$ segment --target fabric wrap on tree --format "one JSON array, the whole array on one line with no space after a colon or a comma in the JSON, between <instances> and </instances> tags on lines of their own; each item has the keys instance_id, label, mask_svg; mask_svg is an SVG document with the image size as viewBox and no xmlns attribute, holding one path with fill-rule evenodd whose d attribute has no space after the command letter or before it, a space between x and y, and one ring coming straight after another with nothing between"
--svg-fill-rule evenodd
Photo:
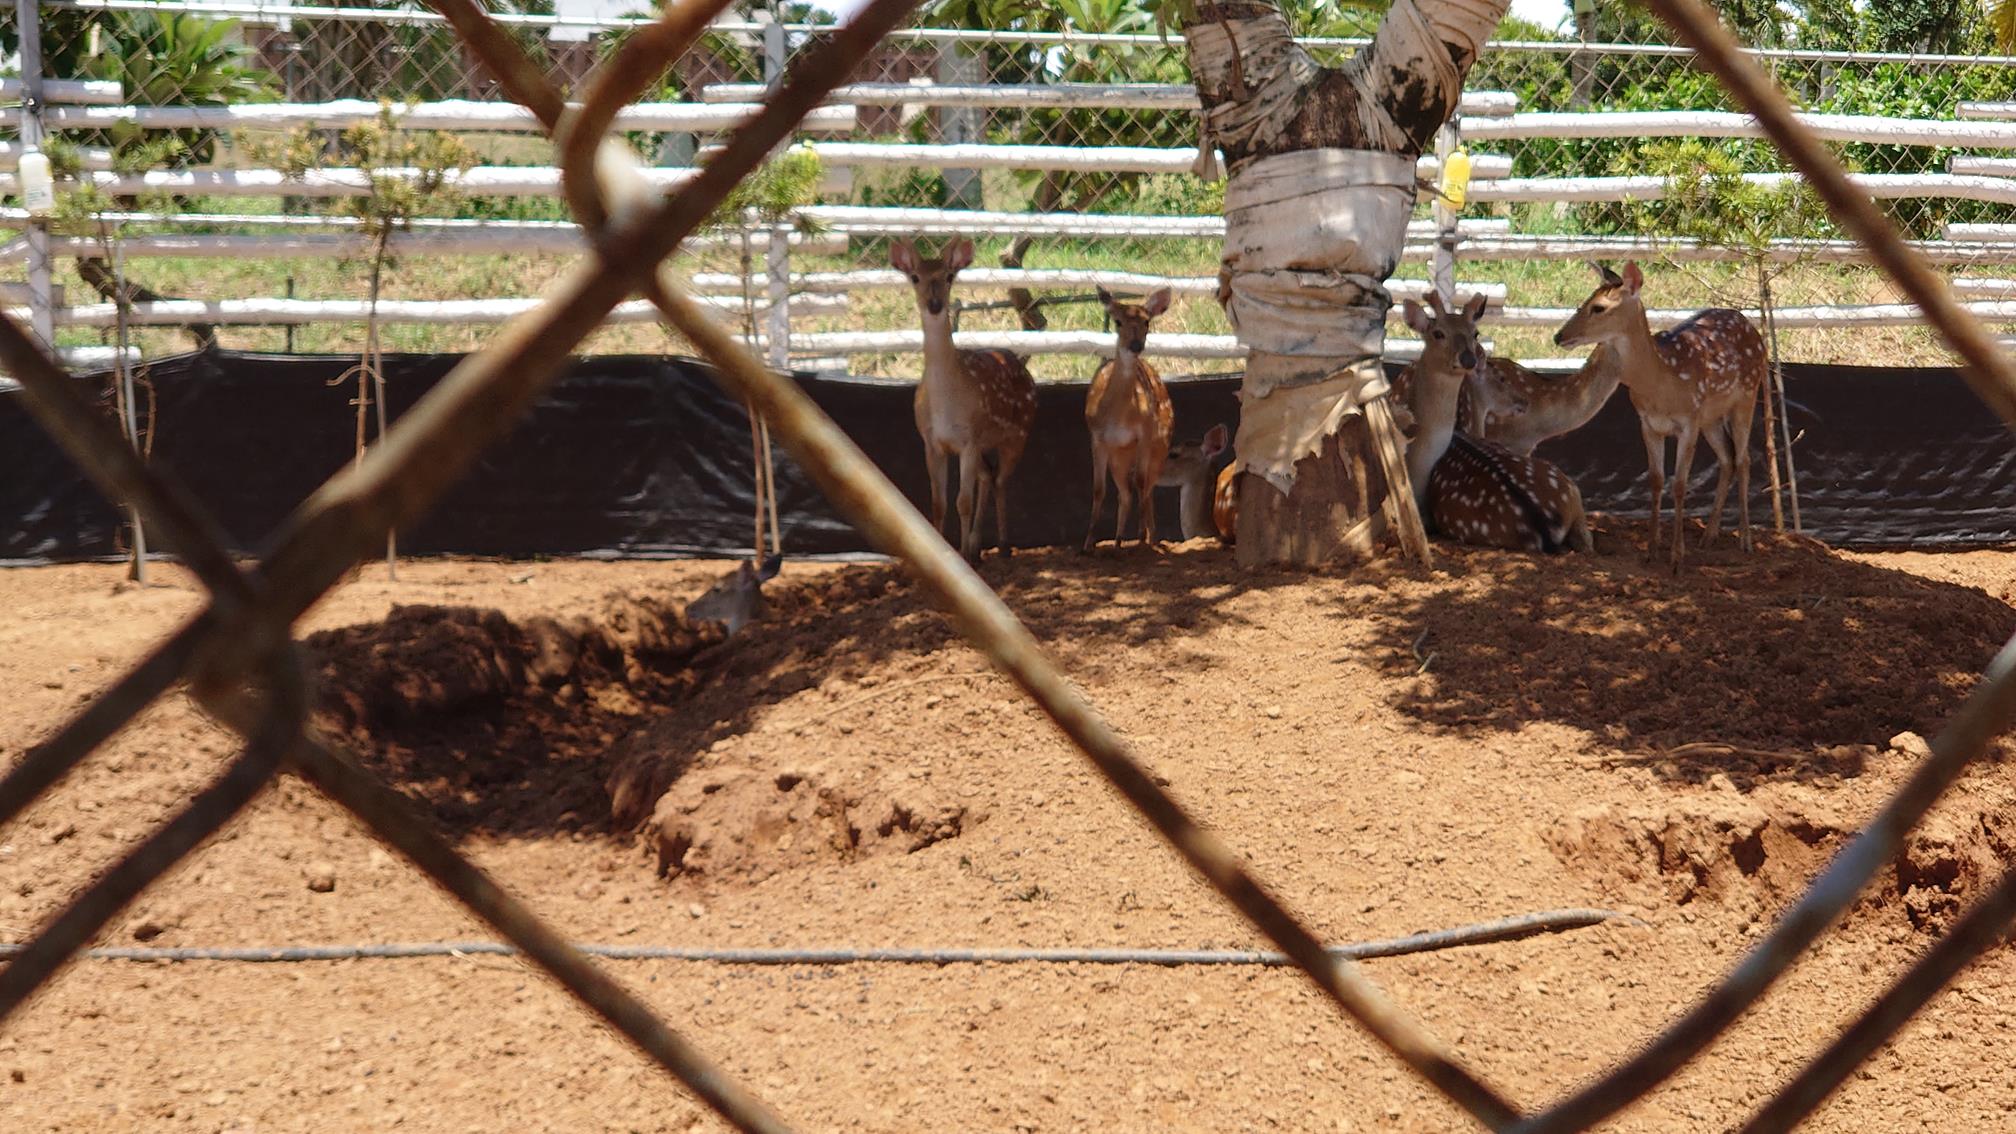
<instances>
[{"instance_id":1,"label":"fabric wrap on tree","mask_svg":"<svg viewBox=\"0 0 2016 1134\"><path fill-rule=\"evenodd\" d=\"M1260 475L1285 494L1293 487L1296 462L1320 452L1324 440L1369 401L1389 392L1380 363L1390 296L1383 284L1397 266L1417 195L1415 162L1423 141L1422 122L1404 118L1404 109L1434 108L1439 116L1458 103L1462 73L1455 60L1472 58L1504 6L1491 0L1461 0L1435 5L1432 20L1411 0L1394 0L1372 43L1338 69L1323 69L1293 40L1281 18L1203 19L1185 28L1199 85L1208 84L1201 148L1223 145L1230 160L1220 301L1249 356L1236 449L1241 469ZM1348 113L1335 132L1346 147L1310 147L1297 134L1301 117L1326 82L1333 88L1320 95ZM1333 85L1340 80L1350 87L1341 97Z\"/></svg>"},{"instance_id":2,"label":"fabric wrap on tree","mask_svg":"<svg viewBox=\"0 0 2016 1134\"><path fill-rule=\"evenodd\" d=\"M1413 160L1400 154L1328 149L1299 151L1250 161L1227 187L1224 265L1230 287L1226 311L1249 355L1236 450L1241 467L1264 477L1285 493L1293 485L1296 462L1319 451L1323 440L1369 399L1389 392L1380 361L1390 296L1383 282L1398 263L1415 197Z\"/></svg>"}]
</instances>

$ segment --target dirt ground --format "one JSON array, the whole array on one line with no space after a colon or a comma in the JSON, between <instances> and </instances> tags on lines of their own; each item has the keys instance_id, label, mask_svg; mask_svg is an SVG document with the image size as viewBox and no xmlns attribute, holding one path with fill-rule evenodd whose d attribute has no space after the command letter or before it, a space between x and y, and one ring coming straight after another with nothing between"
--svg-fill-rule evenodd
<instances>
[{"instance_id":1,"label":"dirt ground","mask_svg":"<svg viewBox=\"0 0 2016 1134\"><path fill-rule=\"evenodd\" d=\"M1912 765L1913 733L1932 734L2016 622L2016 556L2006 553L1841 555L1779 540L1753 558L1717 551L1676 580L1627 552L1546 560L1445 548L1433 577L1387 562L1341 577L1244 573L1201 542L1166 555L1026 555L984 571L1172 790L1327 940L1360 941L1555 907L1610 906L1644 921L1369 963L1367 973L1520 1105L1540 1105L1631 1052L1711 985ZM485 866L576 940L620 945L1261 947L1260 943L889 567L786 565L767 619L724 644L690 634L673 614L721 572L720 563L409 562L396 585L372 567L303 624L324 676L324 727L347 737ZM1428 1130L1469 1128L1289 971L1068 966L754 968L620 960L610 970L802 1130ZM505 958L268 964L79 962L0 1032L0 1128L12 1131L714 1130L715 1120L535 972ZM2001 757L1968 777L1898 864L1768 1000L1705 1058L1613 1123L1621 1131L1726 1129L1739 1122L1921 949L2016 851L2016 798ZM113 925L107 944L259 945L470 940L493 936L307 788L286 781ZM222 766L230 739L178 696L163 702L0 837L0 940L20 940ZM0 571L0 767L5 767L196 607L186 580L132 590L110 566ZM1964 976L1813 1120L1816 1131L2005 1130L2016 1110L2016 957L2000 950Z\"/></svg>"}]
</instances>

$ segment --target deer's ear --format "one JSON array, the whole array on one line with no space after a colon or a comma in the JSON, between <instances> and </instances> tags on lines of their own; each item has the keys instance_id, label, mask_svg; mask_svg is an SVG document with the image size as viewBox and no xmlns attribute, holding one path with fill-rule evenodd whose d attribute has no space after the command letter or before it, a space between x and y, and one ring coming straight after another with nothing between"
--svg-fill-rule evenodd
<instances>
[{"instance_id":1,"label":"deer's ear","mask_svg":"<svg viewBox=\"0 0 2016 1134\"><path fill-rule=\"evenodd\" d=\"M1480 319L1485 312L1487 304L1487 296L1480 293L1471 297L1464 309L1464 314L1469 321L1474 324Z\"/></svg>"},{"instance_id":2,"label":"deer's ear","mask_svg":"<svg viewBox=\"0 0 2016 1134\"><path fill-rule=\"evenodd\" d=\"M1627 291L1634 295L1638 293L1643 283L1643 276L1638 264L1633 261L1626 264L1623 272L1622 281Z\"/></svg>"},{"instance_id":3,"label":"deer's ear","mask_svg":"<svg viewBox=\"0 0 2016 1134\"><path fill-rule=\"evenodd\" d=\"M1110 291L1102 286L1096 288L1099 301L1103 306L1110 307L1114 304L1114 298Z\"/></svg>"},{"instance_id":4,"label":"deer's ear","mask_svg":"<svg viewBox=\"0 0 2016 1134\"><path fill-rule=\"evenodd\" d=\"M1412 299L1403 301L1403 317L1407 325L1418 333L1426 335L1433 325L1433 319L1421 305Z\"/></svg>"},{"instance_id":5,"label":"deer's ear","mask_svg":"<svg viewBox=\"0 0 2016 1134\"><path fill-rule=\"evenodd\" d=\"M958 238L945 251L945 263L948 270L954 272L962 270L972 263L975 251L973 242L966 238Z\"/></svg>"},{"instance_id":6,"label":"deer's ear","mask_svg":"<svg viewBox=\"0 0 2016 1134\"><path fill-rule=\"evenodd\" d=\"M1218 423L1208 430L1203 440L1203 449L1204 455L1207 459L1214 457L1228 448L1229 444L1229 431L1224 423Z\"/></svg>"},{"instance_id":7,"label":"deer's ear","mask_svg":"<svg viewBox=\"0 0 2016 1134\"><path fill-rule=\"evenodd\" d=\"M902 272L914 274L918 268L918 260L915 248L909 241L899 239L892 242L890 246L890 261L892 266Z\"/></svg>"},{"instance_id":8,"label":"deer's ear","mask_svg":"<svg viewBox=\"0 0 2016 1134\"><path fill-rule=\"evenodd\" d=\"M1166 287L1155 290L1147 297L1143 308L1146 314L1152 318L1160 315L1167 311L1170 305L1172 296L1170 289Z\"/></svg>"}]
</instances>

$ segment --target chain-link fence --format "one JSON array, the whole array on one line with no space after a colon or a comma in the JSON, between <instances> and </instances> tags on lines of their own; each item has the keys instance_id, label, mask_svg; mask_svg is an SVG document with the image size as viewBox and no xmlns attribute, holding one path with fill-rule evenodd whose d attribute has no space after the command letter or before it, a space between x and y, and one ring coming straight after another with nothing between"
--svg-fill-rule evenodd
<instances>
[{"instance_id":1,"label":"chain-link fence","mask_svg":"<svg viewBox=\"0 0 2016 1134\"><path fill-rule=\"evenodd\" d=\"M643 293L656 313L709 357L876 545L903 558L978 648L1040 706L1122 797L1338 1006L1446 1097L1492 1129L1579 1130L1605 1120L1686 1065L1724 1032L1842 916L1864 886L1899 854L1906 835L2016 714L2016 644L2005 650L1899 793L1715 990L1627 1061L1531 1119L1322 944L1265 891L1234 852L1187 816L1046 658L1031 635L798 388L745 351L661 266L905 15L914 0L872 0L853 24L801 51L763 108L689 184L607 222L605 193L626 192L627 170L596 176L599 125L696 40L709 3L683 6L598 73L578 118L569 119L550 79L469 0L440 0L440 8L530 115L570 153L570 198L598 239L592 261L559 280L548 300L465 361L358 464L336 475L283 529L275 551L254 571L231 561L199 504L159 470L146 467L13 317L0 316L0 360L23 382L32 410L104 491L134 504L209 590L209 607L0 778L0 823L9 822L154 698L185 678L204 705L247 738L247 748L225 773L79 895L0 970L0 1022L21 1006L123 907L249 803L285 766L343 804L739 1129L784 1130L774 1115L411 816L395 795L303 723L311 703L290 636L295 619L390 531L418 516L530 407L573 349L629 294ZM1692 0L1652 0L1673 21L1684 23L1845 225L1968 361L1967 380L2004 419L2016 423L2016 366L1945 292L1717 32L1713 17ZM1999 941L2016 909L2016 873L2011 873L1760 1112L1749 1129L1780 1130L1797 1123L1968 962Z\"/></svg>"},{"instance_id":2,"label":"chain-link fence","mask_svg":"<svg viewBox=\"0 0 2016 1134\"><path fill-rule=\"evenodd\" d=\"M51 260L65 345L102 346L119 339L115 276L151 308L127 314L124 337L150 355L189 347L213 329L227 346L267 350L359 350L373 266L354 200L260 176L291 159L296 173L372 190L343 134L383 99L461 142L462 190L414 203L382 279L382 345L389 350L468 350L565 272L582 247L558 195L551 149L523 117L501 129L492 118L504 93L437 14L372 6L145 0L55 0L39 5L43 72L53 83L42 114L59 172L104 181L97 195L69 194ZM710 302L780 359L896 376L916 373L914 309L885 262L890 235L971 235L991 276L969 273L960 328L1031 353L1039 377L1083 377L1104 321L1094 290L1174 286L1178 302L1159 322L1177 370L1235 369L1239 362L1215 294L1221 185L1193 172L1197 122L1179 38L911 28L862 61L832 105L797 135L817 152L821 173L810 193L746 203L683 253L679 267ZM1678 313L1713 304L1755 308L1767 282L1790 359L1931 364L1948 357L1851 248L1797 244L1841 237L1827 211L1781 196L1746 202L1729 190L1741 174L1783 171L1768 143L1677 126L1528 128L1537 116L1729 112L1728 98L1681 47L1502 41L1488 49L1468 80L1488 135L1466 139L1477 173L1456 282L1494 293L1493 349L1516 358L1550 357L1552 327L1589 289L1578 254L1654 261L1654 305ZM695 165L819 27L725 20L651 85L627 138L669 177ZM1940 242L1947 261L1979 267L2016 257L2016 189L1967 174L1998 145L1935 137L1925 144L1879 131L1836 147L1851 170L1912 181L1885 189L1885 209L1912 237ZM1809 112L1949 124L1972 121L1970 107L2016 98L2016 67L1995 58L1774 51L1754 55ZM573 90L644 18L592 19L498 11L503 32L562 90ZM589 341L595 351L662 351L669 343L640 307ZM1703 179L1710 198L1676 206L1643 199L1646 179ZM1427 279L1432 251L1425 231L1399 272L1402 280ZM1343 58L1362 40L1310 40L1318 59ZM212 302L203 319L178 322L168 299ZM1549 240L1578 237L1566 257Z\"/></svg>"},{"instance_id":3,"label":"chain-link fence","mask_svg":"<svg viewBox=\"0 0 2016 1134\"><path fill-rule=\"evenodd\" d=\"M77 348L116 341L115 276L148 308L127 314L125 338L148 354L184 349L213 329L232 348L359 350L372 261L351 201L260 178L285 152L369 195L344 132L384 100L463 141L464 189L418 203L382 277L384 349L469 350L574 263L582 244L558 198L551 149L523 117L498 130L501 90L436 14L362 6L125 0L53 0L37 7L49 91L41 116L59 173L104 182L88 201L72 193L51 254L61 342ZM915 373L915 314L885 259L889 235L972 235L991 274L970 274L961 329L1031 353L1038 376L1084 377L1104 322L1094 291L1172 285L1178 302L1160 322L1176 369L1231 369L1239 360L1215 297L1221 183L1195 176L1195 102L1179 37L908 28L877 48L827 110L800 131L822 165L812 193L751 204L687 248L678 264L715 308L801 365L845 365L866 373ZM1685 125L1527 127L1553 114L1653 115L1733 109L1683 47L1498 41L1473 71L1476 177L1456 283L1489 290L1505 309L1491 333L1498 354L1546 358L1557 318L1589 292L1589 276L1548 241L1574 237L1570 253L1651 259L1657 308L1757 307L1766 281L1791 359L1937 364L1946 355L1851 248L1795 243L1841 237L1826 212L1784 197L1749 203L1729 192L1677 207L1642 199L1645 180L1729 178L1782 170L1773 148L1756 137L1698 137ZM1755 55L1808 112L1955 125L2016 94L2016 68L1996 59L1781 51ZM1944 258L1976 266L2016 257L2016 192L1956 174L1994 148L1880 132L1836 147L1852 170L1894 178L1884 206L1910 236L1941 241ZM657 112L630 121L695 129L629 129L626 136L670 175L695 163L821 27L723 20L642 96ZM499 13L503 33L560 89L574 89L640 22ZM640 308L590 339L594 351L660 351L668 342ZM1426 279L1432 251L1425 231L1398 276ZM826 207L796 211L787 237L763 219L814 195ZM1309 40L1319 59L1340 59L1362 40ZM213 303L202 321L178 321L174 300Z\"/></svg>"}]
</instances>

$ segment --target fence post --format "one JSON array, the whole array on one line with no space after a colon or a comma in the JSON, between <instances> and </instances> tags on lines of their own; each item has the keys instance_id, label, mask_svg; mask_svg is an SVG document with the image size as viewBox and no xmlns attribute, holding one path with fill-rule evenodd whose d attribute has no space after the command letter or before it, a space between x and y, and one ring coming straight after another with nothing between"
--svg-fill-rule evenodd
<instances>
[{"instance_id":1,"label":"fence post","mask_svg":"<svg viewBox=\"0 0 2016 1134\"><path fill-rule=\"evenodd\" d=\"M782 370L788 367L790 352L790 322L788 300L790 281L789 234L791 226L789 219L769 226L765 258L769 307L765 317L766 359L774 369ZM763 29L764 77L766 83L774 84L783 74L788 63L788 44L783 24L773 14Z\"/></svg>"},{"instance_id":2,"label":"fence post","mask_svg":"<svg viewBox=\"0 0 2016 1134\"><path fill-rule=\"evenodd\" d=\"M763 28L763 76L766 84L774 84L781 77L788 62L787 41L784 27L773 15L765 20Z\"/></svg>"},{"instance_id":3,"label":"fence post","mask_svg":"<svg viewBox=\"0 0 2016 1134\"><path fill-rule=\"evenodd\" d=\"M1459 219L1458 212L1441 197L1440 188L1445 182L1447 158L1457 146L1456 127L1452 121L1438 131L1435 144L1437 160L1436 195L1431 209L1438 231L1432 256L1431 277L1432 286L1448 310L1456 309L1454 271Z\"/></svg>"},{"instance_id":4,"label":"fence post","mask_svg":"<svg viewBox=\"0 0 2016 1134\"><path fill-rule=\"evenodd\" d=\"M957 41L942 45L938 53L935 79L941 84L976 85L986 82L984 59ZM938 114L940 141L946 144L975 143L983 140L985 110L977 107L939 107ZM985 206L980 171L967 169L943 169L942 175L946 190L945 208L977 211Z\"/></svg>"},{"instance_id":5,"label":"fence post","mask_svg":"<svg viewBox=\"0 0 2016 1134\"><path fill-rule=\"evenodd\" d=\"M790 357L790 324L789 295L791 287L789 249L789 235L793 228L793 223L788 217L771 225L765 259L769 308L766 316L767 360L774 369L781 370L788 368Z\"/></svg>"},{"instance_id":6,"label":"fence post","mask_svg":"<svg viewBox=\"0 0 2016 1134\"><path fill-rule=\"evenodd\" d=\"M18 46L23 96L19 134L23 149L40 148L43 142L44 78L39 29L38 0L15 0L19 42ZM53 355L55 350L54 306L47 220L30 216L25 233L28 250L28 288L33 330Z\"/></svg>"}]
</instances>

